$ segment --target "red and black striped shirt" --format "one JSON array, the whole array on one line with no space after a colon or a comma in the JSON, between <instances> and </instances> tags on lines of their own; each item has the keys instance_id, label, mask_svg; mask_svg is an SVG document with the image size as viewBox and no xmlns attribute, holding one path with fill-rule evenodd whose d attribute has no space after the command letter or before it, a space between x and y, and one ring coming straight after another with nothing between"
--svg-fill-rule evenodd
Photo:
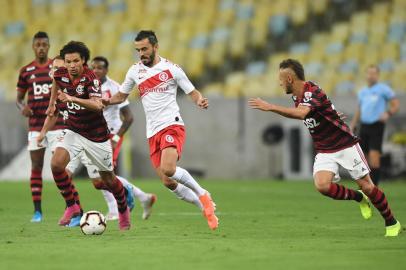
<instances>
[{"instance_id":1,"label":"red and black striped shirt","mask_svg":"<svg viewBox=\"0 0 406 270\"><path fill-rule=\"evenodd\" d=\"M50 94L52 86L52 78L50 77L50 73L52 66L52 60L48 59L47 63L43 65L39 65L36 61L34 61L23 67L20 70L17 86L17 91L24 94L24 95L28 93L27 104L33 112L33 115L29 119L29 131L39 131L42 129L46 116L45 112L48 107L50 98ZM55 130L63 128L63 121L62 117L58 117L57 124L51 129Z\"/></svg>"},{"instance_id":2,"label":"red and black striped shirt","mask_svg":"<svg viewBox=\"0 0 406 270\"><path fill-rule=\"evenodd\" d=\"M66 103L66 109L68 113L68 117L66 121L67 128L94 142L103 142L109 140L109 131L102 111L98 112L91 111L75 103ZM54 72L54 78L60 89L69 95L72 96L83 99L89 99L92 97L102 97L101 88L100 89L101 83L94 73L89 68L85 67L81 76L77 79L73 81L71 79L66 68L63 67Z\"/></svg>"},{"instance_id":3,"label":"red and black striped shirt","mask_svg":"<svg viewBox=\"0 0 406 270\"><path fill-rule=\"evenodd\" d=\"M325 93L319 86L309 80L304 86L303 97L292 96L296 107L301 105L310 107L311 110L303 121L306 127L308 128L313 140L314 146L317 152L326 153L336 152L354 145L360 140L357 137L353 135L349 127L339 116L333 105Z\"/></svg>"}]
</instances>

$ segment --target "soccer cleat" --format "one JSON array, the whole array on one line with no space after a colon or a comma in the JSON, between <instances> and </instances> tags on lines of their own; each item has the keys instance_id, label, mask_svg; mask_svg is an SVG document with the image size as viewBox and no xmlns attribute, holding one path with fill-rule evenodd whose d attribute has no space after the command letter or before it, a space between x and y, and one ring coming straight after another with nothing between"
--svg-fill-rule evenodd
<instances>
[{"instance_id":1,"label":"soccer cleat","mask_svg":"<svg viewBox=\"0 0 406 270\"><path fill-rule=\"evenodd\" d=\"M106 220L109 221L118 220L118 213L116 213L108 212L106 215Z\"/></svg>"},{"instance_id":2,"label":"soccer cleat","mask_svg":"<svg viewBox=\"0 0 406 270\"><path fill-rule=\"evenodd\" d=\"M75 227L80 226L80 220L82 216L83 215L80 215L72 217L69 224L65 226L70 227Z\"/></svg>"},{"instance_id":3,"label":"soccer cleat","mask_svg":"<svg viewBox=\"0 0 406 270\"><path fill-rule=\"evenodd\" d=\"M148 200L144 202L142 202L143 211L142 218L143 219L145 220L148 219L151 214L153 205L156 201L157 200L157 196L154 194L150 194L147 196L149 196Z\"/></svg>"},{"instance_id":4,"label":"soccer cleat","mask_svg":"<svg viewBox=\"0 0 406 270\"><path fill-rule=\"evenodd\" d=\"M401 225L399 221L397 221L394 225L388 226L386 226L386 232L385 237L394 237L398 236L401 231Z\"/></svg>"},{"instance_id":5,"label":"soccer cleat","mask_svg":"<svg viewBox=\"0 0 406 270\"><path fill-rule=\"evenodd\" d=\"M372 215L372 210L369 202L369 198L360 190L358 190L362 195L363 197L361 201L360 203L359 201L359 205L361 213L364 219L370 219Z\"/></svg>"},{"instance_id":6,"label":"soccer cleat","mask_svg":"<svg viewBox=\"0 0 406 270\"><path fill-rule=\"evenodd\" d=\"M133 190L133 189L132 185L123 185L127 192L126 193L126 198L127 204L130 210L131 211L132 211L135 205Z\"/></svg>"},{"instance_id":7,"label":"soccer cleat","mask_svg":"<svg viewBox=\"0 0 406 270\"><path fill-rule=\"evenodd\" d=\"M37 223L41 222L42 220L42 213L38 211L35 211L32 218L31 218L30 222Z\"/></svg>"},{"instance_id":8,"label":"soccer cleat","mask_svg":"<svg viewBox=\"0 0 406 270\"><path fill-rule=\"evenodd\" d=\"M119 225L119 229L122 230L129 230L131 225L130 222L130 209L127 207L126 211L123 213L119 213L118 215Z\"/></svg>"},{"instance_id":9,"label":"soccer cleat","mask_svg":"<svg viewBox=\"0 0 406 270\"><path fill-rule=\"evenodd\" d=\"M63 215L59 221L58 224L62 226L64 226L70 223L71 218L76 216L80 215L81 211L80 212L80 207L76 204L75 204L71 206L66 208Z\"/></svg>"},{"instance_id":10,"label":"soccer cleat","mask_svg":"<svg viewBox=\"0 0 406 270\"><path fill-rule=\"evenodd\" d=\"M214 212L215 210L215 205L210 196L209 193L206 193L198 198L202 204L203 208L203 214L206 218L208 223L209 228L212 230L214 230L218 228L218 219Z\"/></svg>"}]
</instances>

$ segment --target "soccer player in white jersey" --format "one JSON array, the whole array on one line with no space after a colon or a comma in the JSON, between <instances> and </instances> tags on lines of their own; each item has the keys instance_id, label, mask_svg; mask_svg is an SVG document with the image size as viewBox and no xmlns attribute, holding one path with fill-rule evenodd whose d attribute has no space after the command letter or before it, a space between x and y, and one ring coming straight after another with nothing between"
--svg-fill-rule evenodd
<instances>
[{"instance_id":1,"label":"soccer player in white jersey","mask_svg":"<svg viewBox=\"0 0 406 270\"><path fill-rule=\"evenodd\" d=\"M103 111L103 114L111 134L110 138L113 149L113 162L115 167L124 135L132 124L133 118L132 113L130 109L128 99L122 103L106 107ZM101 179L97 169L86 155L82 155L70 161L67 167L68 175L72 176L82 163L86 168L89 176L92 180L95 188L101 190L108 206L108 212L106 216L107 220L118 220L118 212L117 203L112 193L108 191L108 188ZM98 56L92 59L91 66L92 70L101 81L102 96L109 98L118 92L120 85L116 82L107 76L109 63L105 57ZM125 178L117 176L117 179L122 182L127 191L127 202L130 208L134 207L133 197L137 198L140 202L143 208L142 218L147 220L151 213L152 207L156 200L156 195L152 194L146 193L139 188L133 185ZM69 226L79 226L79 221L72 219Z\"/></svg>"},{"instance_id":2,"label":"soccer player in white jersey","mask_svg":"<svg viewBox=\"0 0 406 270\"><path fill-rule=\"evenodd\" d=\"M208 191L202 188L192 176L184 169L177 166L177 162L180 158L185 137L184 123L180 115L178 105L176 101L176 95L178 85L189 96L197 106L203 109L208 109L208 99L203 97L195 88L181 68L158 55L158 41L154 31L140 31L135 39L135 47L140 57L141 61L131 66L118 93L109 99L103 98L104 105L118 104L124 102L135 86L137 85L146 116L147 128L147 136L150 148L150 158L157 173L166 187L173 191L178 197L186 201L193 203L203 210L203 214L206 218L210 229L215 230L218 226L218 219L215 214L215 205Z\"/></svg>"}]
</instances>

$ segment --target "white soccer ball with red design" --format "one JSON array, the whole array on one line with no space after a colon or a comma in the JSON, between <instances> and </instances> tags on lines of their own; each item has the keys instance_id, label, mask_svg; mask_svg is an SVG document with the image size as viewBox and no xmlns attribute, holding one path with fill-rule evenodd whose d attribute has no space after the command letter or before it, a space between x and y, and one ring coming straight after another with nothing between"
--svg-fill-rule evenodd
<instances>
[{"instance_id":1,"label":"white soccer ball with red design","mask_svg":"<svg viewBox=\"0 0 406 270\"><path fill-rule=\"evenodd\" d=\"M86 235L101 235L105 230L107 225L106 224L106 220L103 214L98 211L93 210L85 213L83 215L80 221L80 227L82 232Z\"/></svg>"}]
</instances>

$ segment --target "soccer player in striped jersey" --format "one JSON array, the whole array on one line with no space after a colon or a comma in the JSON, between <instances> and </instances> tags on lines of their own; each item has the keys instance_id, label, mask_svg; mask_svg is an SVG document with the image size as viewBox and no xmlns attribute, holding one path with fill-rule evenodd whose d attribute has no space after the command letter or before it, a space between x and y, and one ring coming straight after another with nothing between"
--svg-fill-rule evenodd
<instances>
[{"instance_id":1,"label":"soccer player in striped jersey","mask_svg":"<svg viewBox=\"0 0 406 270\"><path fill-rule=\"evenodd\" d=\"M132 113L130 109L128 99L124 102L116 105L108 106L102 111L110 132L110 139L113 149L113 164L115 169L121 145L124 135L132 124L133 118ZM106 215L106 220L114 220L118 219L118 210L116 201L114 197L100 178L97 168L92 163L86 155L82 154L70 161L66 169L69 175L73 175L81 163L86 167L89 178L91 178L95 188L101 190L108 207L108 212ZM152 207L156 200L156 194L146 193L139 188L132 184L125 178L117 176L117 180L121 181L126 190L127 203L131 210L134 206L133 197L138 199L143 209L142 217L145 221L151 215ZM108 60L102 56L96 56L91 63L91 67L96 76L101 80L101 86L102 96L109 98L118 92L120 85L116 82L107 76L109 64ZM78 226L80 221L73 218L68 226Z\"/></svg>"},{"instance_id":2,"label":"soccer player in striped jersey","mask_svg":"<svg viewBox=\"0 0 406 270\"><path fill-rule=\"evenodd\" d=\"M91 53L83 42L71 41L63 47L60 53L65 62L65 66L55 71L53 81L50 103L46 114L51 118L57 116L56 100L66 104L68 115L66 122L67 127L59 138L51 163L51 167L55 182L65 200L67 206L62 217L59 221L59 225L68 225L73 217L80 215L80 207L76 204L71 187L71 180L66 171L66 167L70 160L83 153L87 156L98 169L102 180L113 194L117 201L119 214L119 230L126 230L130 229L130 215L123 186L117 179L113 171L112 149L109 139L109 131L102 111L104 107L101 101L100 81L96 76L86 65Z\"/></svg>"},{"instance_id":3,"label":"soccer player in striped jersey","mask_svg":"<svg viewBox=\"0 0 406 270\"><path fill-rule=\"evenodd\" d=\"M46 146L52 148L57 137L60 133L63 126L63 121L61 117L58 118L52 130L48 131L41 147L37 145L36 140L43 125L46 117L45 112L49 104L50 94L52 83L52 79L50 75L52 66L52 59L48 58L48 53L50 46L48 34L44 32L38 32L33 36L32 47L36 58L30 63L21 68L17 85L17 96L16 103L22 115L28 118L29 129L28 136L28 151L30 152L31 166L31 174L30 179L31 193L34 206L34 214L30 222L42 222L42 214L41 199L42 195L42 173L45 150ZM24 101L27 95L27 102Z\"/></svg>"},{"instance_id":4,"label":"soccer player in striped jersey","mask_svg":"<svg viewBox=\"0 0 406 270\"><path fill-rule=\"evenodd\" d=\"M353 200L359 203L362 216L368 220L372 214L369 202L371 202L380 213L385 222L386 230L385 236L397 236L401 230L401 225L394 215L382 190L375 186L370 177L370 169L358 143L359 139L353 135L350 129L338 114L330 100L322 89L316 84L310 81L305 81L304 69L300 62L292 59L286 59L280 63L279 76L280 86L285 90L286 94L291 94L296 107L290 108L266 102L259 98L253 98L249 100L249 105L254 109L273 112L289 118L303 120L312 137L317 154L315 158L313 173L316 188L322 194L336 200ZM345 168L361 189L353 190L333 182L334 177L338 175L339 166Z\"/></svg>"}]
</instances>

